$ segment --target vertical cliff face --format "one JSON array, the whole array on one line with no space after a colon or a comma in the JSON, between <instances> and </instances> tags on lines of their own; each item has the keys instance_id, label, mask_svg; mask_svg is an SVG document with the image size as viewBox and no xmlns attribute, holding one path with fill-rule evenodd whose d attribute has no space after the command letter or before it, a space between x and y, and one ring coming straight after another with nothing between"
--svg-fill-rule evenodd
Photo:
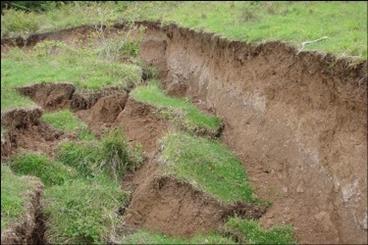
<instances>
[{"instance_id":1,"label":"vertical cliff face","mask_svg":"<svg viewBox=\"0 0 368 245\"><path fill-rule=\"evenodd\" d=\"M141 56L146 62L156 65L165 79L165 86L170 93L190 96L198 101L202 101L224 119L225 125L223 139L242 159L247 169L258 196L272 201L273 205L261 220L265 226L283 222L293 224L299 241L303 243L367 243L367 81L367 61L355 64L345 59L337 59L331 56L307 52L298 53L295 49L278 42L267 43L256 46L240 42L228 41L206 33L200 33L172 25L164 27L153 23L141 23L147 27L145 38L142 44Z\"/></svg>"}]
</instances>

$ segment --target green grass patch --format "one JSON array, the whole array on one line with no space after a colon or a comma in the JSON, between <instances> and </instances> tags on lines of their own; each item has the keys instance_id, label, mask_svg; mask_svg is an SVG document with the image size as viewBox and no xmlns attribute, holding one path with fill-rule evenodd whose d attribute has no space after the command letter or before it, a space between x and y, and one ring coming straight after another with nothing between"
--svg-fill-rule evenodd
<instances>
[{"instance_id":1,"label":"green grass patch","mask_svg":"<svg viewBox=\"0 0 368 245\"><path fill-rule=\"evenodd\" d=\"M77 172L74 169L64 165L60 162L51 160L46 156L41 154L31 153L26 153L17 155L11 159L10 164L11 169L18 175L31 175L39 177L46 186L56 185L60 185L71 179L75 178L77 176Z\"/></svg>"},{"instance_id":2,"label":"green grass patch","mask_svg":"<svg viewBox=\"0 0 368 245\"><path fill-rule=\"evenodd\" d=\"M69 46L64 43L55 41L45 41L38 44L33 50L29 51L22 50L15 48L10 51L2 58L1 69L4 74L2 84L6 87L12 87L26 85L30 83L45 82L70 81L79 88L88 89L100 89L106 86L125 86L128 84L139 82L141 78L141 69L138 65L114 62L101 58L94 49L84 48L78 48Z\"/></svg>"},{"instance_id":3,"label":"green grass patch","mask_svg":"<svg viewBox=\"0 0 368 245\"><path fill-rule=\"evenodd\" d=\"M367 58L367 2L250 2L196 2L192 1L184 2L162 2L153 2L83 3L68 4L39 13L10 10L5 10L1 23L1 36L26 35L33 32L42 32L86 24L110 24L117 21L148 20L161 21L165 23L173 22L185 27L216 33L230 39L258 42L268 40L277 40L286 41L298 46L304 41L317 39L328 35L328 39L307 46L306 50L315 50L329 52L340 55L351 55Z\"/></svg>"},{"instance_id":4,"label":"green grass patch","mask_svg":"<svg viewBox=\"0 0 368 245\"><path fill-rule=\"evenodd\" d=\"M20 177L13 174L9 167L1 165L1 229L2 231L8 227L8 225L14 222L24 214L25 210L24 206L26 201L25 199L25 193L33 188L32 182L26 177Z\"/></svg>"},{"instance_id":5,"label":"green grass patch","mask_svg":"<svg viewBox=\"0 0 368 245\"><path fill-rule=\"evenodd\" d=\"M131 94L135 100L144 103L151 105L159 109L165 115L172 120L191 132L202 132L209 133L212 135L216 135L220 128L222 124L221 120L218 117L212 116L200 111L198 108L188 101L184 100L185 99L174 98L167 95L155 84L151 84L146 86L139 86L133 90Z\"/></svg>"},{"instance_id":6,"label":"green grass patch","mask_svg":"<svg viewBox=\"0 0 368 245\"><path fill-rule=\"evenodd\" d=\"M158 233L154 233L145 231L139 231L123 238L119 243L126 244L236 244L233 240L222 236L218 234L197 235L189 239L182 238L178 238Z\"/></svg>"},{"instance_id":7,"label":"green grass patch","mask_svg":"<svg viewBox=\"0 0 368 245\"><path fill-rule=\"evenodd\" d=\"M116 225L122 220L116 213L117 209L124 205L127 199L127 195L121 192L120 186L116 182L109 180L109 178L100 176L99 178L92 181L83 179L78 179L60 186L53 186L45 190L45 213L47 217L47 225L46 238L52 244L80 244L105 243L110 236L109 232L113 232Z\"/></svg>"},{"instance_id":8,"label":"green grass patch","mask_svg":"<svg viewBox=\"0 0 368 245\"><path fill-rule=\"evenodd\" d=\"M2 86L1 91L1 109L2 111L9 110L21 107L26 108L35 107L36 105L30 98L20 95L15 89L11 88L3 88Z\"/></svg>"},{"instance_id":9,"label":"green grass patch","mask_svg":"<svg viewBox=\"0 0 368 245\"><path fill-rule=\"evenodd\" d=\"M62 110L60 111L44 113L41 119L45 122L51 125L55 128L69 133L75 133L78 137L80 139L93 139L94 135L90 132L86 124L82 121L70 111L68 110Z\"/></svg>"},{"instance_id":10,"label":"green grass patch","mask_svg":"<svg viewBox=\"0 0 368 245\"><path fill-rule=\"evenodd\" d=\"M227 203L239 201L252 202L257 201L253 196L251 187L250 187L246 173L239 160L222 144L216 141L198 137L194 137L184 133L170 133L163 138L163 144L162 159L169 174L172 174L180 179L184 179L200 189L210 194L220 200Z\"/></svg>"},{"instance_id":11,"label":"green grass patch","mask_svg":"<svg viewBox=\"0 0 368 245\"><path fill-rule=\"evenodd\" d=\"M251 244L297 244L293 234L293 230L290 225L276 226L266 230L262 228L258 222L254 220L246 220L235 217L230 219L225 225L225 229L230 233L240 238L242 243Z\"/></svg>"},{"instance_id":12,"label":"green grass patch","mask_svg":"<svg viewBox=\"0 0 368 245\"><path fill-rule=\"evenodd\" d=\"M61 144L58 149L56 158L60 161L67 165L75 168L83 175L87 177L93 177L105 173L116 179L121 179L127 170L134 170L137 166L143 162L142 152L140 147L132 147L128 146L126 137L120 129L112 130L102 137L100 141L94 140L72 141Z\"/></svg>"}]
</instances>

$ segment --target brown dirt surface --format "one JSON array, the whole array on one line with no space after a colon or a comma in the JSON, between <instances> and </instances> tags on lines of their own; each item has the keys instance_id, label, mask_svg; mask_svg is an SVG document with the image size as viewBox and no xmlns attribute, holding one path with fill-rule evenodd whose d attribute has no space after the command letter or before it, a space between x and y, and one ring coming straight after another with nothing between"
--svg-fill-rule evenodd
<instances>
[{"instance_id":1,"label":"brown dirt surface","mask_svg":"<svg viewBox=\"0 0 368 245\"><path fill-rule=\"evenodd\" d=\"M133 98L129 97L126 104L125 108L119 115L116 119L115 124L117 126L122 127L125 133L131 142L141 144L145 153L151 155L157 150L158 146L158 141L168 129L169 125L167 121L158 117L155 108L148 105L135 101Z\"/></svg>"},{"instance_id":2,"label":"brown dirt surface","mask_svg":"<svg viewBox=\"0 0 368 245\"><path fill-rule=\"evenodd\" d=\"M81 119L87 123L89 127L95 134L100 135L105 128L109 128L114 122L118 116L124 109L128 99L128 95L125 91L121 90L122 91L116 91L108 96L100 97L90 109L78 111L77 114Z\"/></svg>"},{"instance_id":3,"label":"brown dirt surface","mask_svg":"<svg viewBox=\"0 0 368 245\"><path fill-rule=\"evenodd\" d=\"M201 100L219 116L224 119L223 140L242 160L258 196L274 203L261 220L264 227L282 223L289 223L294 226L298 241L302 243L367 243L367 67L367 61L353 62L348 59L337 59L335 56L309 52L298 53L296 49L280 42L272 42L256 45L223 39L208 33L202 33L173 25L163 26L153 23L143 22L147 28L140 55L147 63L155 65L160 69L167 88L183 84L187 86L186 95Z\"/></svg>"},{"instance_id":4,"label":"brown dirt surface","mask_svg":"<svg viewBox=\"0 0 368 245\"><path fill-rule=\"evenodd\" d=\"M44 240L43 236L44 232L44 227L41 219L40 221L41 211L41 198L43 191L43 186L41 182L37 178L33 177L25 177L29 178L30 184L33 188L30 192L26 193L25 210L24 215L17 220L16 223L10 224L8 228L1 232L1 244L43 244Z\"/></svg>"},{"instance_id":5,"label":"brown dirt surface","mask_svg":"<svg viewBox=\"0 0 368 245\"><path fill-rule=\"evenodd\" d=\"M212 231L221 229L227 217L237 215L240 217L256 219L260 217L265 211L265 207L257 207L250 204L238 203L230 205L225 205L204 193L198 190L194 189L192 185L186 182L182 182L173 177L165 176L160 175L159 171L152 171L152 167L144 170L146 179L141 179L140 184L135 190L130 204L126 211L126 215L124 219L127 224L133 227L145 228L150 230L171 235L180 235L189 236L194 234ZM142 173L139 174L142 178Z\"/></svg>"},{"instance_id":6,"label":"brown dirt surface","mask_svg":"<svg viewBox=\"0 0 368 245\"><path fill-rule=\"evenodd\" d=\"M31 98L41 106L48 110L53 110L62 108L69 107L75 88L71 83L65 83L43 83L35 84L18 88L18 91L22 94Z\"/></svg>"},{"instance_id":7,"label":"brown dirt surface","mask_svg":"<svg viewBox=\"0 0 368 245\"><path fill-rule=\"evenodd\" d=\"M42 115L42 110L39 108L34 108L32 109L15 109L2 114L2 124L6 129L5 134L2 133L1 158L4 159L16 152L23 151L32 151L44 153L49 155L53 155L54 150L57 145L65 136L64 134L39 120Z\"/></svg>"}]
</instances>

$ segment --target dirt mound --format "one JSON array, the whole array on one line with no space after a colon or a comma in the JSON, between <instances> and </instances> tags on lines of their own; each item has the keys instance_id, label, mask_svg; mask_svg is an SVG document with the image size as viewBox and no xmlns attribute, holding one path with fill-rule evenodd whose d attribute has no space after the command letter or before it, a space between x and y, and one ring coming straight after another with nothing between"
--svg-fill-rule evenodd
<instances>
[{"instance_id":1,"label":"dirt mound","mask_svg":"<svg viewBox=\"0 0 368 245\"><path fill-rule=\"evenodd\" d=\"M186 84L185 94L199 99L215 110L225 123L223 141L231 147L244 163L257 195L262 199L272 201L273 205L261 220L264 225L269 226L280 223L291 223L295 228L297 239L302 243L367 243L367 60L355 63L348 59L339 59L331 55L308 52L299 52L294 48L279 42L269 42L258 45L226 40L212 34L198 32L173 25L165 26L147 22L142 24L147 27L140 55L146 62L159 68L167 88L175 91L179 84Z\"/></svg>"},{"instance_id":2,"label":"dirt mound","mask_svg":"<svg viewBox=\"0 0 368 245\"><path fill-rule=\"evenodd\" d=\"M107 96L126 92L122 89L117 87L109 87L101 90L95 91L77 91L73 94L71 103L70 105L71 109L76 110L74 111L81 110L85 110L89 109L101 98Z\"/></svg>"},{"instance_id":3,"label":"dirt mound","mask_svg":"<svg viewBox=\"0 0 368 245\"><path fill-rule=\"evenodd\" d=\"M1 125L7 128L13 129L18 128L26 128L31 125L38 124L39 120L43 113L41 108L31 108L27 109L21 108L19 109L15 109L8 111L5 112L1 114Z\"/></svg>"},{"instance_id":4,"label":"dirt mound","mask_svg":"<svg viewBox=\"0 0 368 245\"><path fill-rule=\"evenodd\" d=\"M168 128L168 122L156 116L155 112L155 108L145 104L136 101L132 98L130 96L123 111L122 111L116 119L114 125L123 128L125 133L130 140L134 143L138 143L142 145L144 151L148 154L153 154L157 149L158 144L157 143L158 139L161 138Z\"/></svg>"},{"instance_id":5,"label":"dirt mound","mask_svg":"<svg viewBox=\"0 0 368 245\"><path fill-rule=\"evenodd\" d=\"M93 122L112 123L124 108L128 97L127 93L125 93L121 92L116 94L104 97L103 97L97 101L97 102L90 110L89 117L90 117L89 121Z\"/></svg>"},{"instance_id":6,"label":"dirt mound","mask_svg":"<svg viewBox=\"0 0 368 245\"><path fill-rule=\"evenodd\" d=\"M202 193L193 189L192 186L186 183L182 183L173 178L167 177L154 177L138 187L135 192L125 218L126 223L133 226L146 228L150 230L172 235L190 235L194 233L207 231L216 229L223 223L223 214L221 205L217 202L206 196Z\"/></svg>"},{"instance_id":7,"label":"dirt mound","mask_svg":"<svg viewBox=\"0 0 368 245\"><path fill-rule=\"evenodd\" d=\"M67 83L38 83L40 84L35 84L18 88L18 91L22 94L31 98L44 108L51 110L59 108L63 108L69 106L73 94L76 88L71 84Z\"/></svg>"},{"instance_id":8,"label":"dirt mound","mask_svg":"<svg viewBox=\"0 0 368 245\"><path fill-rule=\"evenodd\" d=\"M90 109L77 112L77 114L82 120L86 122L91 130L97 134L100 134L103 130L104 127L110 127L112 123L113 123L120 113L120 112L124 110L128 98L128 94L124 91L116 91L112 94L104 97L99 98L97 101Z\"/></svg>"},{"instance_id":9,"label":"dirt mound","mask_svg":"<svg viewBox=\"0 0 368 245\"><path fill-rule=\"evenodd\" d=\"M141 182L141 183L135 191L124 220L129 225L136 227L142 227L150 230L172 235L181 235L188 236L197 233L205 232L220 229L227 217L237 215L241 217L252 218L259 218L265 211L265 207L257 207L250 204L238 203L231 205L225 205L198 190L194 189L192 185L186 182L182 182L172 177L156 175L151 172L151 176Z\"/></svg>"},{"instance_id":10,"label":"dirt mound","mask_svg":"<svg viewBox=\"0 0 368 245\"><path fill-rule=\"evenodd\" d=\"M1 139L1 159L5 158L18 151L25 150L48 153L46 154L52 155L57 143L64 137L63 133L40 121L40 117L42 116L42 110L39 108L35 108L31 109L16 109L3 113L1 121L3 126L5 127L5 132L2 132Z\"/></svg>"},{"instance_id":11,"label":"dirt mound","mask_svg":"<svg viewBox=\"0 0 368 245\"><path fill-rule=\"evenodd\" d=\"M1 232L1 244L43 244L44 240L43 236L44 234L44 230L43 221L39 218L42 217L41 208L41 198L43 191L43 186L41 182L36 178L32 177L28 177L30 180L32 186L34 186L33 190L27 193L25 207L25 213L15 224L10 224L9 228Z\"/></svg>"}]
</instances>

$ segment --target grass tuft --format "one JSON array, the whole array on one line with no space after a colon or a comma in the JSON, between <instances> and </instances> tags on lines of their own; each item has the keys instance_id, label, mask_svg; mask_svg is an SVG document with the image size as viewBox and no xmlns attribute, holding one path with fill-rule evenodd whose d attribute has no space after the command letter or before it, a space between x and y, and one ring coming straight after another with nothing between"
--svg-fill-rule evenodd
<instances>
[{"instance_id":1,"label":"grass tuft","mask_svg":"<svg viewBox=\"0 0 368 245\"><path fill-rule=\"evenodd\" d=\"M220 200L229 203L239 201L253 202L256 201L253 196L251 187L250 187L246 173L239 160L221 143L207 139L198 137L194 137L184 133L170 133L163 138L163 143L162 159L169 174L172 174L177 177L187 181Z\"/></svg>"},{"instance_id":2,"label":"grass tuft","mask_svg":"<svg viewBox=\"0 0 368 245\"><path fill-rule=\"evenodd\" d=\"M17 155L11 159L10 164L11 169L17 174L22 175L31 175L39 177L46 186L56 185L60 185L69 180L77 176L77 172L73 169L62 164L62 163L48 159L48 157L44 155L33 153L27 153L23 154Z\"/></svg>"},{"instance_id":3,"label":"grass tuft","mask_svg":"<svg viewBox=\"0 0 368 245\"><path fill-rule=\"evenodd\" d=\"M155 84L151 83L150 85L144 86L138 86L131 94L135 100L144 103L151 105L161 110L161 113L190 132L207 133L211 135L216 135L220 129L222 124L221 120L217 117L210 115L208 115L201 111L191 103L185 100L168 96Z\"/></svg>"},{"instance_id":4,"label":"grass tuft","mask_svg":"<svg viewBox=\"0 0 368 245\"><path fill-rule=\"evenodd\" d=\"M115 227L122 219L116 213L119 207L124 206L127 199L126 194L121 192L119 185L105 177L100 176L98 180L90 181L83 179L78 179L60 186L53 186L47 189L45 193L45 213L47 217L47 225L46 238L52 244L80 244L105 243L109 238L111 232L113 232Z\"/></svg>"},{"instance_id":5,"label":"grass tuft","mask_svg":"<svg viewBox=\"0 0 368 245\"><path fill-rule=\"evenodd\" d=\"M91 177L100 175L101 173L105 173L116 179L121 179L127 170L134 170L137 166L143 162L142 152L139 147L129 147L126 139L123 133L120 129L114 129L104 135L100 141L93 140L83 141L73 141L64 143L60 145L57 151L57 159L67 165L76 168L82 175Z\"/></svg>"},{"instance_id":6,"label":"grass tuft","mask_svg":"<svg viewBox=\"0 0 368 245\"><path fill-rule=\"evenodd\" d=\"M289 225L279 226L275 226L270 229L264 230L257 221L253 220L246 220L235 217L229 219L229 221L225 224L225 228L229 233L234 235L240 239L242 243L251 244L297 244L293 234L293 228Z\"/></svg>"},{"instance_id":7,"label":"grass tuft","mask_svg":"<svg viewBox=\"0 0 368 245\"><path fill-rule=\"evenodd\" d=\"M235 244L235 242L230 239L217 234L200 235L196 235L191 238L180 238L169 236L162 234L158 233L154 233L140 230L140 231L134 233L123 238L119 243L126 244Z\"/></svg>"}]
</instances>

